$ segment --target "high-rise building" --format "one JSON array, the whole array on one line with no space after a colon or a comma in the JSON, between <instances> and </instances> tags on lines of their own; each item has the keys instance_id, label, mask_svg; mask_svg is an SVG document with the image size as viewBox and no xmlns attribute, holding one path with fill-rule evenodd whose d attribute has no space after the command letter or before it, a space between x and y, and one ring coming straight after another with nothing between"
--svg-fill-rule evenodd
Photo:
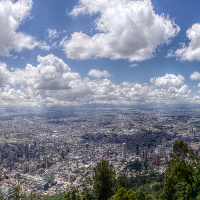
<instances>
[{"instance_id":1,"label":"high-rise building","mask_svg":"<svg viewBox=\"0 0 200 200\"><path fill-rule=\"evenodd\" d=\"M123 143L122 146L122 157L123 161L126 161L126 143Z\"/></svg>"},{"instance_id":2,"label":"high-rise building","mask_svg":"<svg viewBox=\"0 0 200 200\"><path fill-rule=\"evenodd\" d=\"M53 171L45 170L44 178L44 182L48 183L49 184L54 185L57 183L53 180L55 180L55 175Z\"/></svg>"},{"instance_id":3,"label":"high-rise building","mask_svg":"<svg viewBox=\"0 0 200 200\"><path fill-rule=\"evenodd\" d=\"M39 182L37 185L37 189L40 190L44 190L44 191L48 189L49 188L49 184L47 182L41 181L43 182Z\"/></svg>"},{"instance_id":4,"label":"high-rise building","mask_svg":"<svg viewBox=\"0 0 200 200\"><path fill-rule=\"evenodd\" d=\"M44 182L50 183L48 182L50 182L50 178L49 171L47 170L45 170L44 177Z\"/></svg>"},{"instance_id":5,"label":"high-rise building","mask_svg":"<svg viewBox=\"0 0 200 200\"><path fill-rule=\"evenodd\" d=\"M161 155L157 154L155 156L155 165L158 166L160 165L160 156Z\"/></svg>"},{"instance_id":6,"label":"high-rise building","mask_svg":"<svg viewBox=\"0 0 200 200\"><path fill-rule=\"evenodd\" d=\"M55 175L53 171L51 171L50 174L50 184L53 185L55 184L54 178L55 180Z\"/></svg>"},{"instance_id":7,"label":"high-rise building","mask_svg":"<svg viewBox=\"0 0 200 200\"><path fill-rule=\"evenodd\" d=\"M165 149L162 147L160 151L160 158L165 158Z\"/></svg>"},{"instance_id":8,"label":"high-rise building","mask_svg":"<svg viewBox=\"0 0 200 200\"><path fill-rule=\"evenodd\" d=\"M29 164L30 163L26 162L22 164L22 173L25 173L29 171Z\"/></svg>"},{"instance_id":9,"label":"high-rise building","mask_svg":"<svg viewBox=\"0 0 200 200\"><path fill-rule=\"evenodd\" d=\"M36 171L37 170L37 166L33 163L29 165L29 173L32 173Z\"/></svg>"},{"instance_id":10,"label":"high-rise building","mask_svg":"<svg viewBox=\"0 0 200 200\"><path fill-rule=\"evenodd\" d=\"M144 149L143 154L144 161L147 161L147 150L145 150Z\"/></svg>"},{"instance_id":11,"label":"high-rise building","mask_svg":"<svg viewBox=\"0 0 200 200\"><path fill-rule=\"evenodd\" d=\"M158 145L158 152L160 156L160 158L164 158L165 156L165 147L164 149L163 145Z\"/></svg>"},{"instance_id":12,"label":"high-rise building","mask_svg":"<svg viewBox=\"0 0 200 200\"><path fill-rule=\"evenodd\" d=\"M36 141L34 141L34 147L37 148L38 148L38 142Z\"/></svg>"},{"instance_id":13,"label":"high-rise building","mask_svg":"<svg viewBox=\"0 0 200 200\"><path fill-rule=\"evenodd\" d=\"M163 145L158 145L158 151L159 155L161 150L162 146Z\"/></svg>"}]
</instances>

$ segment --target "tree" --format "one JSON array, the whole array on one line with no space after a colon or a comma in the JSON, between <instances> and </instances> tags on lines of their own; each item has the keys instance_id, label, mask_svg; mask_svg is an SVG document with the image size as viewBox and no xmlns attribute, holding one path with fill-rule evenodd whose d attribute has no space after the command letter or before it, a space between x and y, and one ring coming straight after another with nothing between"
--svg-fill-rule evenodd
<instances>
[{"instance_id":1,"label":"tree","mask_svg":"<svg viewBox=\"0 0 200 200\"><path fill-rule=\"evenodd\" d=\"M143 186L139 187L136 191L136 199L139 200L145 200L145 192L143 191L145 191Z\"/></svg>"},{"instance_id":2,"label":"tree","mask_svg":"<svg viewBox=\"0 0 200 200\"><path fill-rule=\"evenodd\" d=\"M173 145L173 153L171 153L170 158L171 156L171 160L168 163L168 171L173 171L174 166L182 159L185 159L187 156L189 152L188 148L188 144L185 142L181 140L179 141L176 140Z\"/></svg>"},{"instance_id":3,"label":"tree","mask_svg":"<svg viewBox=\"0 0 200 200\"><path fill-rule=\"evenodd\" d=\"M85 200L91 200L93 198L92 191L90 187L87 187L91 185L91 180L90 179L86 179L82 184L82 199Z\"/></svg>"},{"instance_id":4,"label":"tree","mask_svg":"<svg viewBox=\"0 0 200 200\"><path fill-rule=\"evenodd\" d=\"M145 199L146 200L153 200L154 198L149 194L148 194Z\"/></svg>"},{"instance_id":5,"label":"tree","mask_svg":"<svg viewBox=\"0 0 200 200\"><path fill-rule=\"evenodd\" d=\"M129 170L134 170L138 171L142 169L141 162L139 159L136 159L136 160L132 162L132 161L127 164L126 168L131 169Z\"/></svg>"},{"instance_id":6,"label":"tree","mask_svg":"<svg viewBox=\"0 0 200 200\"><path fill-rule=\"evenodd\" d=\"M164 190L163 191L162 195L162 199L173 199L175 192L176 192L175 187L175 183L174 176L171 172L167 172L165 176Z\"/></svg>"},{"instance_id":7,"label":"tree","mask_svg":"<svg viewBox=\"0 0 200 200\"><path fill-rule=\"evenodd\" d=\"M122 188L127 188L127 182L128 184L127 176L124 174L123 174L119 176L117 180L117 187L119 188L124 187Z\"/></svg>"},{"instance_id":8,"label":"tree","mask_svg":"<svg viewBox=\"0 0 200 200\"><path fill-rule=\"evenodd\" d=\"M97 164L97 165L94 169L94 177L93 175L94 182L93 186L94 188L94 192L98 200L106 200L111 197L114 193L115 179L115 171L112 165L110 165L108 161L102 160L101 162Z\"/></svg>"},{"instance_id":9,"label":"tree","mask_svg":"<svg viewBox=\"0 0 200 200\"><path fill-rule=\"evenodd\" d=\"M168 171L165 176L165 180L164 189L162 194L162 198L165 199L175 200L176 199L194 199L195 195L195 191L193 186L194 182L194 169L192 165L188 164L186 164L184 159L181 159L174 167L170 172Z\"/></svg>"},{"instance_id":10,"label":"tree","mask_svg":"<svg viewBox=\"0 0 200 200\"><path fill-rule=\"evenodd\" d=\"M174 152L171 156L173 157L171 158L176 158L176 159L178 158L179 160L186 157L187 155L188 152L189 154L188 146L189 145L185 142L181 140L179 141L176 140L173 145L173 152Z\"/></svg>"},{"instance_id":11,"label":"tree","mask_svg":"<svg viewBox=\"0 0 200 200\"><path fill-rule=\"evenodd\" d=\"M194 182L193 186L195 194L198 198L196 199L200 199L200 166L199 164L196 168L195 174L194 177Z\"/></svg>"},{"instance_id":12,"label":"tree","mask_svg":"<svg viewBox=\"0 0 200 200\"><path fill-rule=\"evenodd\" d=\"M114 196L113 200L135 200L136 198L134 192L131 190L127 191L125 188L121 187L122 188L119 188L117 192Z\"/></svg>"},{"instance_id":13,"label":"tree","mask_svg":"<svg viewBox=\"0 0 200 200\"><path fill-rule=\"evenodd\" d=\"M79 200L80 198L79 193L78 195L78 190L75 188L73 188L65 194L63 200Z\"/></svg>"}]
</instances>

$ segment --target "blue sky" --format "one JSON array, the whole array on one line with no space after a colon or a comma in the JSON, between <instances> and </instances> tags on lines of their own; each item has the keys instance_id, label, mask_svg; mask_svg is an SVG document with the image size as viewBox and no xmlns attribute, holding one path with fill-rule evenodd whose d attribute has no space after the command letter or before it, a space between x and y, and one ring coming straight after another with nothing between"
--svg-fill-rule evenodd
<instances>
[{"instance_id":1,"label":"blue sky","mask_svg":"<svg viewBox=\"0 0 200 200\"><path fill-rule=\"evenodd\" d=\"M153 103L200 103L200 2L196 0L191 1L153 0L97 0L93 1L85 0L42 0L2 0L0 4L0 84L1 88L0 95L0 105L66 105L100 103L122 104Z\"/></svg>"}]
</instances>

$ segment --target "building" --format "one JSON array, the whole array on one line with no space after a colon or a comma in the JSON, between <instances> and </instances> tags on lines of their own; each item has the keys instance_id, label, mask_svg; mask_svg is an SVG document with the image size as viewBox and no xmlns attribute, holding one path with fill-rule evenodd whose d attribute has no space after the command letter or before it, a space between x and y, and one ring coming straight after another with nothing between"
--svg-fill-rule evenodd
<instances>
[{"instance_id":1,"label":"building","mask_svg":"<svg viewBox=\"0 0 200 200\"><path fill-rule=\"evenodd\" d=\"M30 163L26 162L22 164L22 173L25 173L29 171L29 164Z\"/></svg>"},{"instance_id":2,"label":"building","mask_svg":"<svg viewBox=\"0 0 200 200\"><path fill-rule=\"evenodd\" d=\"M37 185L37 189L40 190L44 190L44 191L48 189L49 188L49 184L47 182L41 181L43 182L39 182Z\"/></svg>"},{"instance_id":3,"label":"building","mask_svg":"<svg viewBox=\"0 0 200 200\"><path fill-rule=\"evenodd\" d=\"M165 145L165 138L163 138L164 140L162 140L162 145L158 145L158 153L160 156L160 158L165 158L165 147L166 143Z\"/></svg>"},{"instance_id":4,"label":"building","mask_svg":"<svg viewBox=\"0 0 200 200\"><path fill-rule=\"evenodd\" d=\"M44 182L49 183L50 183L50 178L49 171L47 170L45 170L44 178Z\"/></svg>"},{"instance_id":5,"label":"building","mask_svg":"<svg viewBox=\"0 0 200 200\"><path fill-rule=\"evenodd\" d=\"M36 171L37 170L37 166L33 163L30 165L29 166L29 173L32 173Z\"/></svg>"},{"instance_id":6,"label":"building","mask_svg":"<svg viewBox=\"0 0 200 200\"><path fill-rule=\"evenodd\" d=\"M38 148L38 142L36 141L34 141L34 147L37 148Z\"/></svg>"},{"instance_id":7,"label":"building","mask_svg":"<svg viewBox=\"0 0 200 200\"><path fill-rule=\"evenodd\" d=\"M51 171L45 170L44 178L44 182L45 182L49 184L54 185L56 184L55 179L55 175L53 171Z\"/></svg>"},{"instance_id":8,"label":"building","mask_svg":"<svg viewBox=\"0 0 200 200\"><path fill-rule=\"evenodd\" d=\"M50 183L51 185L55 185L56 184L55 179L55 175L53 171L51 171L50 174Z\"/></svg>"},{"instance_id":9,"label":"building","mask_svg":"<svg viewBox=\"0 0 200 200\"><path fill-rule=\"evenodd\" d=\"M162 147L160 150L160 158L165 158L165 148Z\"/></svg>"},{"instance_id":10,"label":"building","mask_svg":"<svg viewBox=\"0 0 200 200\"><path fill-rule=\"evenodd\" d=\"M155 156L155 164L156 166L160 166L160 156L161 155L157 154Z\"/></svg>"}]
</instances>

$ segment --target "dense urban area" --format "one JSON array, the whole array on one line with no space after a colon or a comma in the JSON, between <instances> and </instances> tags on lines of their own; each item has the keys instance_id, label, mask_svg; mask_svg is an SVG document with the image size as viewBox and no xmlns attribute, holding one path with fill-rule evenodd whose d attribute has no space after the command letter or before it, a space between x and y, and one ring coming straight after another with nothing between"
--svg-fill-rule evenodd
<instances>
[{"instance_id":1,"label":"dense urban area","mask_svg":"<svg viewBox=\"0 0 200 200\"><path fill-rule=\"evenodd\" d=\"M113 165L118 178L130 162L140 161L142 170L130 170L126 173L128 177L143 175L148 176L150 171L161 174L165 173L172 149L175 140L187 141L188 145L194 152L196 156L199 156L200 129L200 106L194 106L178 105L174 106L168 105L113 106L107 105L89 105L87 106L57 107L0 107L0 184L0 191L5 198L10 194L10 189L20 183L22 188L23 193L28 194L33 191L41 195L52 195L66 191L73 187L80 188L82 184L85 180L92 179L94 172L94 167L102 160L106 160Z\"/></svg>"}]
</instances>

